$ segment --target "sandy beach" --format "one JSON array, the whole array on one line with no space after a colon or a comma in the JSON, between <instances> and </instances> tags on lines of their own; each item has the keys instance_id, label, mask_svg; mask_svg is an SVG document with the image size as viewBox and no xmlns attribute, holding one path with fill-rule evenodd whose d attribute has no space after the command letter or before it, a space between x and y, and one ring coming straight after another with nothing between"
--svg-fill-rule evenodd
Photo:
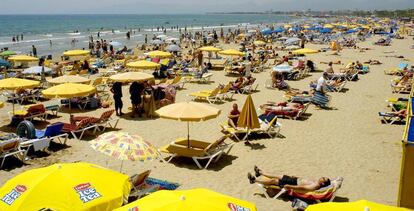
<instances>
[{"instance_id":1,"label":"sandy beach","mask_svg":"<svg viewBox=\"0 0 414 211\"><path fill-rule=\"evenodd\" d=\"M401 156L401 139L404 125L388 125L380 123L378 111L387 111L385 99L392 97L404 97L404 95L392 94L390 81L394 76L385 75L383 71L397 67L401 59L385 57L384 51L395 51L394 55L402 55L406 58L414 58L414 52L407 47L412 44L411 38L400 40L394 39L391 46L384 47L371 45L379 38L375 36L357 46L373 48L364 52L351 49L344 49L339 56L331 55L330 51L306 56L314 61L318 70L305 79L287 82L291 87L309 91L309 82L318 79L327 65L319 63L340 60L345 63L358 60L362 62L372 59L380 60L383 65L370 65L370 73L359 76L360 81L347 83L344 92L332 93L331 110L321 110L311 105L303 119L298 120L278 119L282 126L281 137L253 139L250 146L240 142L236 143L231 152L205 170L199 170L191 159L174 159L170 164L157 161L146 163L124 161L122 172L131 175L150 169L152 177L180 183L180 189L203 187L255 203L259 210L268 211L291 210L291 202L264 198L258 186L249 184L246 174L253 171L254 164L269 172L315 178L323 176L334 178L339 176L344 178L342 188L338 191L336 201L353 201L364 199L395 206L397 201ZM122 161L108 159L107 155L94 151L89 145L88 140L95 139L94 135L88 135L81 141L73 139L69 140L67 148L57 150L46 156L27 161L27 165L15 166L0 170L0 186L15 175L30 169L37 168L60 162L84 161L101 165L118 171ZM123 131L139 135L157 147L165 145L180 137L185 137L187 132L186 123L162 119L131 118L125 114L117 126ZM221 136L219 124L226 121L226 116L231 108L232 102L212 105L223 111L217 119L190 124L190 133L192 138L212 142ZM259 83L258 92L252 95L256 108L269 100L279 102L284 101L283 91L264 88L265 81L270 78L268 70L261 73L252 73ZM215 88L219 83L226 83L237 78L225 76L224 71L213 71L213 83L208 84L186 83L184 89L177 92L177 102L190 101L189 93L196 91ZM131 104L126 85L123 91L124 113ZM7 124L7 112L11 110L11 105L7 104L0 112L3 125ZM48 120L50 122L69 121L69 113L60 113L61 117ZM233 101L242 106L247 95L236 94ZM98 116L106 109L99 109L82 114ZM237 48L234 44L227 45L220 43L222 49ZM308 44L306 47L317 49L328 46ZM335 72L345 65L334 65ZM5 125L2 129L9 130ZM278 53L284 55L286 51ZM35 124L39 127L44 124Z\"/></svg>"}]
</instances>

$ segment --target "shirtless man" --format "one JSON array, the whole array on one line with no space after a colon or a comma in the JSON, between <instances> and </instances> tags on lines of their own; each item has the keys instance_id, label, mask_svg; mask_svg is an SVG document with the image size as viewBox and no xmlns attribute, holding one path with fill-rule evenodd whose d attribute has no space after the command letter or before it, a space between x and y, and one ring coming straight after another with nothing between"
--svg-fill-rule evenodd
<instances>
[{"instance_id":1,"label":"shirtless man","mask_svg":"<svg viewBox=\"0 0 414 211\"><path fill-rule=\"evenodd\" d=\"M288 190L309 191L313 191L330 185L331 183L329 179L325 177L322 177L316 180L314 179L307 179L284 175L278 175L274 176L266 173L261 170L256 166L254 168L255 173L255 177L248 172L248 178L251 184L258 183L265 185L274 185L279 186ZM255 178L260 176L267 177L262 179Z\"/></svg>"}]
</instances>

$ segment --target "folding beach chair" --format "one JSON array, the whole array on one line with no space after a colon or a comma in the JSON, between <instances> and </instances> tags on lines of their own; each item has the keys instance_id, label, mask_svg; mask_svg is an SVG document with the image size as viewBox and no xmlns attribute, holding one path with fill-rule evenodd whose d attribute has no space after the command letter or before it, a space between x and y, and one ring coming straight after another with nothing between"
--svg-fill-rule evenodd
<instances>
[{"instance_id":1,"label":"folding beach chair","mask_svg":"<svg viewBox=\"0 0 414 211\"><path fill-rule=\"evenodd\" d=\"M36 129L35 135L37 139L45 138L49 138L51 141L56 140L60 143L64 145L65 145L68 138L68 134L66 133L62 133L62 128L63 130L64 123L55 123L48 126L47 126L45 130L40 130Z\"/></svg>"}]
</instances>

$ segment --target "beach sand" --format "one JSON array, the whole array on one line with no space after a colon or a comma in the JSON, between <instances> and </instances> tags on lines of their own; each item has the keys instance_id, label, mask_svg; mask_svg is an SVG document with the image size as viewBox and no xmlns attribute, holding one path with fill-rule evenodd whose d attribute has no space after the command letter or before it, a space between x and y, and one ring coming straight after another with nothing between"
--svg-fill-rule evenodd
<instances>
[{"instance_id":1,"label":"beach sand","mask_svg":"<svg viewBox=\"0 0 414 211\"><path fill-rule=\"evenodd\" d=\"M181 183L180 189L203 187L255 203L258 209L263 211L290 210L291 202L265 198L255 193L262 193L258 186L249 184L246 176L247 172L253 172L253 166L257 165L268 172L315 178L326 176L332 178L340 176L344 178L342 187L337 194L337 201L352 201L364 199L395 206L397 202L401 154L401 139L404 127L400 125L386 125L379 122L378 111L387 111L385 99L404 95L392 94L390 84L392 77L384 74L384 70L388 70L398 65L402 59L385 57L384 51L396 51L395 55L403 55L407 58L413 58L414 54L408 47L411 43L411 38L403 40L394 40L391 47L372 46L372 42L380 37L375 37L357 45L374 49L361 53L351 49L344 49L339 56L332 55L328 52L309 55L319 70L323 70L328 66L318 63L322 61L333 61L340 60L344 63L358 60L362 62L371 59L378 59L384 63L380 66L370 65L370 73L360 76L360 81L347 83L345 92L332 93L331 110L320 110L311 105L306 119L296 120L280 119L283 138L278 137L253 140L250 146L240 142L236 143L229 155L214 163L206 170L199 170L191 159L175 159L169 164L157 161L146 163L124 161L123 172L130 175L142 172L148 169L152 170L151 177ZM8 170L0 170L0 185L17 174L27 170L61 162L85 161L101 165L118 171L122 161L114 160L90 148L88 141L72 140L68 141L68 148L58 150L47 156L29 160L25 166L13 166ZM165 145L180 137L185 137L187 132L186 123L162 119L131 119L126 114L119 122L118 127L124 131L139 135L157 147ZM192 123L190 127L191 138L213 142L221 136L219 123L226 121L226 116L232 106L231 102L212 105L223 110L218 118L204 122ZM267 101L284 101L282 91L266 89L264 84L269 75L268 71L252 75L259 81L259 92L252 95L256 108ZM184 90L178 91L177 102L190 100L189 93L200 90L211 89L221 83L226 83L237 78L224 76L224 71L214 71L213 84L186 84ZM291 87L307 90L310 80L317 80L322 72L315 72L310 77L297 81L287 81ZM124 113L130 104L129 95L125 86L124 91ZM236 94L234 98L241 108L247 95ZM61 113L61 118L49 120L50 123L60 120L68 122L69 114ZM6 112L11 110L11 104L1 110L2 119L6 118ZM105 109L99 109L84 114L99 116ZM317 49L327 46L319 45L307 45L306 47ZM335 72L345 65L334 65ZM220 45L225 48L237 47L233 45ZM85 140L92 140L94 136L86 136Z\"/></svg>"}]
</instances>

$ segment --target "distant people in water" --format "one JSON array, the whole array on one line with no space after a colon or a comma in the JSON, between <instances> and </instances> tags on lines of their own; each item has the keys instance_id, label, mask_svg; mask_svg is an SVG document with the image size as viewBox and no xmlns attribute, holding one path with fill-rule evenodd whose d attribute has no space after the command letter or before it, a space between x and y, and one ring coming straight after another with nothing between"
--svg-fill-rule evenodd
<instances>
[{"instance_id":1,"label":"distant people in water","mask_svg":"<svg viewBox=\"0 0 414 211\"><path fill-rule=\"evenodd\" d=\"M33 44L32 47L32 53L34 57L37 57L37 50L35 46Z\"/></svg>"}]
</instances>

